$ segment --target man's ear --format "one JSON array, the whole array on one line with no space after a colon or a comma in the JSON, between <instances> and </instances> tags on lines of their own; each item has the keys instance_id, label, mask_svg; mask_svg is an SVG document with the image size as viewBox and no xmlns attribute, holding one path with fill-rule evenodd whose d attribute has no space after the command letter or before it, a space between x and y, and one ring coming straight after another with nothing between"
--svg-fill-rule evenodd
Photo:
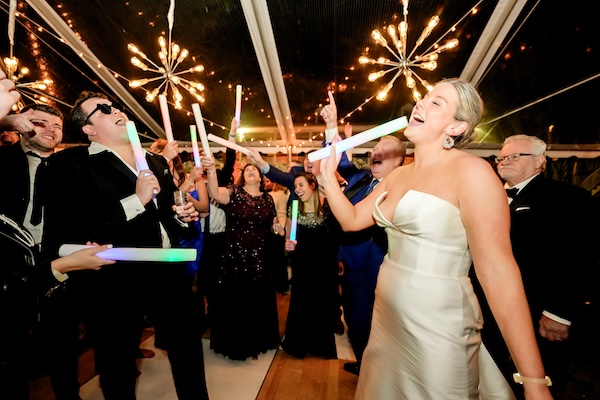
<instances>
[{"instance_id":1,"label":"man's ear","mask_svg":"<svg viewBox=\"0 0 600 400\"><path fill-rule=\"evenodd\" d=\"M88 125L86 125L82 127L82 132L86 134L88 136L93 136L97 133Z\"/></svg>"}]
</instances>

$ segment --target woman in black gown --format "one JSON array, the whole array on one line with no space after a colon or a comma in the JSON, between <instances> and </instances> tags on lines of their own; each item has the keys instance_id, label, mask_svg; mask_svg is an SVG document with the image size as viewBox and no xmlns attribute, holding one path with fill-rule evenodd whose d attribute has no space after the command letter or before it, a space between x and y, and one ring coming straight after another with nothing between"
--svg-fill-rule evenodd
<instances>
[{"instance_id":1,"label":"woman in black gown","mask_svg":"<svg viewBox=\"0 0 600 400\"><path fill-rule=\"evenodd\" d=\"M249 357L256 358L258 354L277 348L280 340L279 333L276 294L273 282L274 262L272 248L272 242L275 236L272 232L273 226L277 220L273 199L263 188L263 176L254 165L249 164L244 167L237 184L219 188L212 157L204 157L202 163L207 169L209 196L225 206L226 221L225 242L225 251L218 259L216 267L208 285L208 296L210 300L211 348L216 352L235 360L244 360Z\"/></svg>"},{"instance_id":2,"label":"woman in black gown","mask_svg":"<svg viewBox=\"0 0 600 400\"><path fill-rule=\"evenodd\" d=\"M282 344L283 351L296 358L303 358L306 354L331 359L337 358L334 334L338 317L339 304L338 300L337 261L336 263L337 246L331 242L335 240L334 218L323 199L319 194L317 181L313 173L301 172L294 177L294 189L299 199L297 226L297 240L287 240L286 245L289 255L292 271L290 303L284 340Z\"/></svg>"}]
</instances>

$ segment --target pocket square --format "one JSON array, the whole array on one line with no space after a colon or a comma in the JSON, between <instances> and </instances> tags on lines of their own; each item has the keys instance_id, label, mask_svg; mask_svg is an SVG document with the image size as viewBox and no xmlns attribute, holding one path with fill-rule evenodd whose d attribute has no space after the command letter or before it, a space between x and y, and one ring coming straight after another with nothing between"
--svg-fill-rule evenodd
<instances>
[{"instance_id":1,"label":"pocket square","mask_svg":"<svg viewBox=\"0 0 600 400\"><path fill-rule=\"evenodd\" d=\"M523 211L528 210L530 210L530 207L529 206L525 206L523 207L517 207L515 210L515 212Z\"/></svg>"}]
</instances>

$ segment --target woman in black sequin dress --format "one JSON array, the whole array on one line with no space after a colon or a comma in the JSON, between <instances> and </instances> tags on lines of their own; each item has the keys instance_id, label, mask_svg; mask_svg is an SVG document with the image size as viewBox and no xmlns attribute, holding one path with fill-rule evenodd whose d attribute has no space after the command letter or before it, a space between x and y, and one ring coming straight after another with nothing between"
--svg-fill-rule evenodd
<instances>
[{"instance_id":1,"label":"woman in black sequin dress","mask_svg":"<svg viewBox=\"0 0 600 400\"><path fill-rule=\"evenodd\" d=\"M273 280L274 259L272 250L274 235L271 228L276 221L276 211L272 197L263 190L263 176L255 166L249 164L244 167L237 184L218 188L213 159L205 157L202 164L207 168L209 195L220 203L225 205L226 221L226 250L218 259L214 274L210 279L209 288L211 324L211 348L216 352L235 360L244 360L249 357L256 358L259 354L278 347L280 339L279 334L276 295Z\"/></svg>"},{"instance_id":2,"label":"woman in black sequin dress","mask_svg":"<svg viewBox=\"0 0 600 400\"><path fill-rule=\"evenodd\" d=\"M319 195L317 180L313 174L306 172L296 174L294 181L294 189L299 199L299 209L297 223L297 241L287 240L286 245L289 255L292 271L290 303L282 349L291 356L301 358L308 354L329 359L337 358L335 339L334 334L338 318L339 309L337 263L336 259L338 246L334 226L335 221L326 204Z\"/></svg>"}]
</instances>

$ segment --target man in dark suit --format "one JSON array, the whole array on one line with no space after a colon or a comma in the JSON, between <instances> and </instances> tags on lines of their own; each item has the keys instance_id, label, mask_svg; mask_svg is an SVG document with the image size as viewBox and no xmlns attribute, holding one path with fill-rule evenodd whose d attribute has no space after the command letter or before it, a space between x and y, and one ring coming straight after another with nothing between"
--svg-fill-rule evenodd
<instances>
[{"instance_id":1,"label":"man in dark suit","mask_svg":"<svg viewBox=\"0 0 600 400\"><path fill-rule=\"evenodd\" d=\"M342 304L345 320L348 327L348 336L357 361L345 363L344 370L358 375L363 354L369 338L377 278L380 266L387 251L387 238L383 229L375 225L361 231L353 232L345 232L341 233L338 260L343 272L341 281L342 291ZM403 163L406 153L406 146L395 136L384 136L375 146L370 156L370 169L359 169L352 163L344 152L337 171L347 183L344 193L353 205L358 203L370 194L374 187L392 171ZM326 141L331 142L337 133L337 109L333 95L329 93L330 103L323 108L321 114L326 124ZM345 126L345 138L352 136L352 127L348 122Z\"/></svg>"},{"instance_id":2,"label":"man in dark suit","mask_svg":"<svg viewBox=\"0 0 600 400\"><path fill-rule=\"evenodd\" d=\"M177 215L173 203L173 192L176 188L166 160L162 157L145 152L149 170L139 171L126 130L127 115L100 93L84 92L75 103L71 113L72 122L90 139L90 146L75 147L56 154L50 164L53 191L47 206L47 248L55 253L63 243L82 244L89 240L99 243L110 243L116 247L159 248L178 247L180 236L197 234L188 223L198 218L191 202L186 205L183 214ZM84 271L72 274L70 284L76 287L77 300L85 306L83 316L95 353L95 367L105 399L135 399L137 372L136 361L144 316L149 315L168 355L178 397L191 400L208 398L205 379L201 337L193 312L193 292L186 276L185 263L145 262L119 262L92 275Z\"/></svg>"},{"instance_id":3,"label":"man in dark suit","mask_svg":"<svg viewBox=\"0 0 600 400\"><path fill-rule=\"evenodd\" d=\"M521 134L507 137L496 160L498 174L505 182L511 214L511 237L513 253L520 268L526 294L537 333L538 344L547 374L553 381L554 396L558 395L564 383L567 358L572 349L571 326L575 329L582 321L577 319L584 305L583 290L586 284L586 276L591 270L591 234L593 228L588 224L592 219L591 197L589 192L576 186L542 177L546 164L546 144L538 137ZM496 361L518 397L522 398L524 391L513 382L512 375L516 370L488 309L484 308L484 328L482 332L483 341Z\"/></svg>"},{"instance_id":4,"label":"man in dark suit","mask_svg":"<svg viewBox=\"0 0 600 400\"><path fill-rule=\"evenodd\" d=\"M43 195L44 185L37 181L37 171L45 168L47 159L61 142L63 137L63 115L57 108L44 104L34 104L24 107L18 114L11 114L0 120L0 129L14 129L21 133L22 139L13 145L0 147L0 169L4 172L0 178L0 183L4 193L0 198L0 212L4 213L25 226L32 234L37 245L41 244L44 224L43 217Z\"/></svg>"}]
</instances>

